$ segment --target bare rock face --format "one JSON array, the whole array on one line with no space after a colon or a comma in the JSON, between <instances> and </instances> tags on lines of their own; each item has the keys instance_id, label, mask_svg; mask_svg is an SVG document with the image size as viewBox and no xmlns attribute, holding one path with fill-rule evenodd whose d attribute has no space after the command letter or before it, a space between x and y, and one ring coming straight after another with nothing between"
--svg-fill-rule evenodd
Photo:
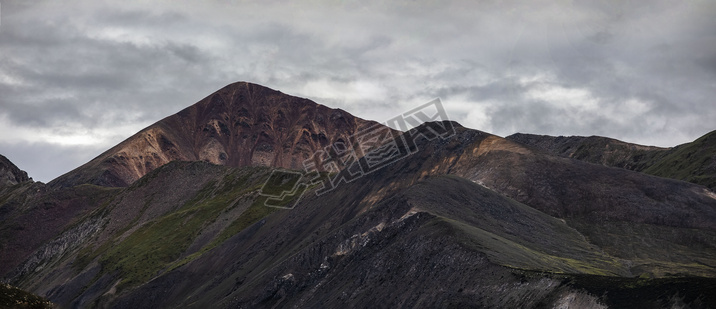
<instances>
[{"instance_id":1,"label":"bare rock face","mask_svg":"<svg viewBox=\"0 0 716 309\"><path fill-rule=\"evenodd\" d=\"M0 154L0 187L9 186L28 181L31 181L31 179L25 171L21 170L16 166L8 159Z\"/></svg>"},{"instance_id":2,"label":"bare rock face","mask_svg":"<svg viewBox=\"0 0 716 309\"><path fill-rule=\"evenodd\" d=\"M335 143L349 143L349 136L378 123L357 118L340 109L333 109L302 98L295 97L255 84L240 82L226 86L197 103L148 127L84 165L49 183L65 187L85 183L116 187L126 186L158 167L175 160L195 161L199 160L234 167L260 165L302 170L304 160L309 159L318 150Z\"/></svg>"}]
</instances>

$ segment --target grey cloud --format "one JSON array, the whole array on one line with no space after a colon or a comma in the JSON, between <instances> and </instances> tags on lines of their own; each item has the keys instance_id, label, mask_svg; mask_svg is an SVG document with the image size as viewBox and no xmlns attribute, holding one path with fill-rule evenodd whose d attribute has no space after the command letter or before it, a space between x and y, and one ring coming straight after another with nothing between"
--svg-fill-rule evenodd
<instances>
[{"instance_id":1,"label":"grey cloud","mask_svg":"<svg viewBox=\"0 0 716 309\"><path fill-rule=\"evenodd\" d=\"M77 146L61 147L47 143L27 143L11 144L0 142L0 149L8 159L21 169L26 171L30 177L37 181L48 182L56 177L68 172L92 159L105 150L100 147Z\"/></svg>"},{"instance_id":2,"label":"grey cloud","mask_svg":"<svg viewBox=\"0 0 716 309\"><path fill-rule=\"evenodd\" d=\"M141 110L155 120L172 111L166 111L167 105L189 104L181 101L182 95L167 90L189 84L195 87L203 83L192 80L197 76L205 75L208 70L201 66L191 66L198 63L211 62L196 46L168 41L155 42L147 46L139 46L130 43L101 40L83 36L79 29L55 27L29 20L21 20L6 26L0 34L0 49L6 50L5 57L0 56L0 68L22 81L22 86L3 85L5 95L0 99L3 109L0 113L9 114L9 119L20 126L50 125L68 121L80 122L90 127L99 125L96 114L78 112L98 103L116 111L126 108ZM220 85L216 84L205 88L207 92ZM27 35L16 32L27 32L35 34L28 39Z\"/></svg>"},{"instance_id":3,"label":"grey cloud","mask_svg":"<svg viewBox=\"0 0 716 309\"><path fill-rule=\"evenodd\" d=\"M344 109L363 118L387 117L423 100L440 97L456 120L473 123L502 136L520 132L560 135L605 135L633 142L672 145L691 140L711 130L716 111L712 98L716 90L716 40L711 32L716 28L716 5L710 3L654 1L646 5L638 1L573 1L560 4L550 1L478 1L316 2L310 3L195 2L121 3L74 0L60 4L50 1L32 2L16 1L4 2L0 39L0 112L19 132L37 127L62 131L79 127L88 131L148 125L191 104L232 81L244 80L263 84L286 93L311 98L323 104ZM525 94L545 85L586 93L599 104L599 112L586 112L555 101L531 98ZM30 161L32 149L57 153L69 167L76 148L47 145L18 147ZM642 115L625 112L631 99L647 105ZM11 153L14 146L0 141L0 153ZM134 132L122 132L124 138Z\"/></svg>"}]
</instances>

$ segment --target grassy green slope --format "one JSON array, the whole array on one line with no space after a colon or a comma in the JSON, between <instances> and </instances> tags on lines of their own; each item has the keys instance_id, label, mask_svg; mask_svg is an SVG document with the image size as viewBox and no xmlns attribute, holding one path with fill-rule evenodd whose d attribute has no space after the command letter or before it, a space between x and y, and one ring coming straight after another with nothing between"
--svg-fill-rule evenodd
<instances>
[{"instance_id":1,"label":"grassy green slope","mask_svg":"<svg viewBox=\"0 0 716 309\"><path fill-rule=\"evenodd\" d=\"M664 156L657 159L646 168L642 172L658 176L682 180L706 186L712 190L716 190L716 131L712 131L693 142L681 145L671 150Z\"/></svg>"},{"instance_id":2,"label":"grassy green slope","mask_svg":"<svg viewBox=\"0 0 716 309\"><path fill-rule=\"evenodd\" d=\"M147 281L169 267L175 267L195 258L242 229L276 210L259 204L264 201L254 198L268 175L266 168L249 168L234 170L218 181L213 181L204 186L194 198L188 201L176 211L147 222L123 239L119 237L104 244L92 252L85 251L82 259L90 260L97 256L105 272L117 271L118 275L122 279L119 287L133 286ZM219 219L221 215L233 209L242 199L254 199L253 204L225 229L219 232L211 243L186 258L180 259L188 248L207 226Z\"/></svg>"}]
</instances>

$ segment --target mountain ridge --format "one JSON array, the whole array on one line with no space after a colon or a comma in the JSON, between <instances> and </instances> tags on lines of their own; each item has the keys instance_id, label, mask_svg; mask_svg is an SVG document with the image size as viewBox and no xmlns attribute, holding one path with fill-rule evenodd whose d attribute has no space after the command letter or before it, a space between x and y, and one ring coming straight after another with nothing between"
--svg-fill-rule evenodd
<instances>
[{"instance_id":1,"label":"mountain ridge","mask_svg":"<svg viewBox=\"0 0 716 309\"><path fill-rule=\"evenodd\" d=\"M506 137L506 138L547 152L558 156L575 159L591 163L637 171L657 176L682 180L706 186L712 191L716 191L716 131L711 131L691 142L667 148L639 145L605 137L595 136L586 137L578 136L560 137L518 133Z\"/></svg>"}]
</instances>

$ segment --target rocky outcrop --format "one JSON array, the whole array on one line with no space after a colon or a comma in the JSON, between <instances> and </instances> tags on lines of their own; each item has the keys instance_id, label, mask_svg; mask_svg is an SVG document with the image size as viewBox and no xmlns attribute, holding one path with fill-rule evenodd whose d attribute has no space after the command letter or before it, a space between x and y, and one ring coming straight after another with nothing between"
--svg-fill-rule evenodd
<instances>
[{"instance_id":1,"label":"rocky outcrop","mask_svg":"<svg viewBox=\"0 0 716 309\"><path fill-rule=\"evenodd\" d=\"M12 282L32 272L37 272L57 261L67 252L84 243L90 237L97 233L106 222L101 217L95 217L88 220L84 221L78 225L64 232L59 236L53 240L45 244L34 252L23 264L6 278Z\"/></svg>"},{"instance_id":2,"label":"rocky outcrop","mask_svg":"<svg viewBox=\"0 0 716 309\"><path fill-rule=\"evenodd\" d=\"M0 155L0 187L13 185L24 182L31 181L32 180L25 171L21 170L16 166L8 159L4 156Z\"/></svg>"},{"instance_id":3,"label":"rocky outcrop","mask_svg":"<svg viewBox=\"0 0 716 309\"><path fill-rule=\"evenodd\" d=\"M104 188L96 186L79 186L55 190L51 190L44 184L40 182L29 182L0 190L0 277L2 277L28 259L39 248L59 235L67 229L72 227L75 222L97 208L114 194L119 189Z\"/></svg>"}]
</instances>

